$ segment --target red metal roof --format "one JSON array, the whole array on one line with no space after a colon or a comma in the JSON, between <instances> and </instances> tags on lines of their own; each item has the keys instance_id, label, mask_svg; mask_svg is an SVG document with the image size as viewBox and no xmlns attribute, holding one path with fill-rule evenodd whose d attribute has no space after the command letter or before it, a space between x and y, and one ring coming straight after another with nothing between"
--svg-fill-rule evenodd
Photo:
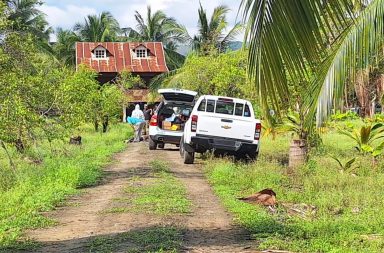
<instances>
[{"instance_id":1,"label":"red metal roof","mask_svg":"<svg viewBox=\"0 0 384 253\"><path fill-rule=\"evenodd\" d=\"M165 60L165 56L162 43L160 42L106 42L102 43L94 42L76 42L76 66L84 64L92 68L98 72L120 72L124 70L134 73L150 72L155 73L161 73L168 72ZM109 53L106 59L96 59L92 57L92 51L99 46L105 47ZM150 51L147 58L136 58L133 50L141 45L145 47Z\"/></svg>"}]
</instances>

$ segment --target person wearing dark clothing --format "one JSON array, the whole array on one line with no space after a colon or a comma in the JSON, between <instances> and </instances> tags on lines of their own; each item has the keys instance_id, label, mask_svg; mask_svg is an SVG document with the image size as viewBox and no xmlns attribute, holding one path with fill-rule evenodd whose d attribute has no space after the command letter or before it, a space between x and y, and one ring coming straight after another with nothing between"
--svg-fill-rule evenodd
<instances>
[{"instance_id":1,"label":"person wearing dark clothing","mask_svg":"<svg viewBox=\"0 0 384 253\"><path fill-rule=\"evenodd\" d=\"M144 135L149 135L149 122L151 118L153 113L152 109L148 108L147 104L145 104L144 107L144 118L146 123L144 133Z\"/></svg>"}]
</instances>

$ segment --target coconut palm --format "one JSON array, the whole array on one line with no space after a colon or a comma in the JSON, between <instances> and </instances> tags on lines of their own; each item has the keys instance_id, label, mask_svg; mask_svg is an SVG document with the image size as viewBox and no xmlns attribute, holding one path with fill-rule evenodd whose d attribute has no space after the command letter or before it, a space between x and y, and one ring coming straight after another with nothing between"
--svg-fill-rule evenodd
<instances>
[{"instance_id":1,"label":"coconut palm","mask_svg":"<svg viewBox=\"0 0 384 253\"><path fill-rule=\"evenodd\" d=\"M102 42L113 41L117 40L118 36L121 31L119 24L115 18L113 17L111 13L107 12L103 12L99 15L88 15L85 19L83 23L78 23L74 26L74 30L77 35L84 41L91 42Z\"/></svg>"},{"instance_id":2,"label":"coconut palm","mask_svg":"<svg viewBox=\"0 0 384 253\"><path fill-rule=\"evenodd\" d=\"M289 85L306 84L302 89L304 102L299 110L303 119L302 128L311 130L316 115L318 127L326 119L332 108L340 106L346 83L349 78L354 83L355 74L358 70L367 68L377 56L379 47L383 41L384 33L384 0L336 0L332 1L314 0L297 0L293 5L291 1L279 0L270 1L258 0L242 0L241 7L244 12L243 16L247 23L245 38L249 43L249 77L254 83L259 94L260 101L266 111L273 106L277 112L292 99ZM305 145L297 145L297 143L306 143L306 140L297 140L292 142L290 149L290 155L294 152L301 155L301 160L305 159L307 149Z\"/></svg>"},{"instance_id":3,"label":"coconut palm","mask_svg":"<svg viewBox=\"0 0 384 253\"><path fill-rule=\"evenodd\" d=\"M164 47L167 64L170 69L174 69L178 68L183 64L185 57L177 52L178 45L185 43L188 39L186 35L187 33L185 27L177 23L175 19L171 17L167 17L162 11L157 11L153 14L150 6L148 6L145 19L137 10L135 14L136 23L136 28L129 27L123 29L123 33L126 35L126 39L132 41L139 41L162 42Z\"/></svg>"},{"instance_id":4,"label":"coconut palm","mask_svg":"<svg viewBox=\"0 0 384 253\"><path fill-rule=\"evenodd\" d=\"M71 30L63 30L62 28L58 28L56 32L57 40L53 47L53 50L55 54L56 58L66 65L71 66L75 66L76 62L75 45L76 42L82 40Z\"/></svg>"},{"instance_id":5,"label":"coconut palm","mask_svg":"<svg viewBox=\"0 0 384 253\"><path fill-rule=\"evenodd\" d=\"M33 35L41 41L48 42L49 36L52 32L52 30L45 18L45 14L37 8L43 3L37 0L7 0L6 3L8 5L9 9L8 15L7 19L11 22L11 30L19 32L25 32Z\"/></svg>"},{"instance_id":6,"label":"coconut palm","mask_svg":"<svg viewBox=\"0 0 384 253\"><path fill-rule=\"evenodd\" d=\"M193 37L192 41L192 45L193 49L202 54L207 55L214 51L218 50L220 52L224 52L228 47L228 43L234 40L243 30L243 26L239 23L235 24L235 26L226 33L224 32L228 27L228 23L226 19L226 15L230 10L227 6L221 5L215 8L209 21L206 13L200 2L200 7L198 11L199 16L198 25L198 34Z\"/></svg>"},{"instance_id":7,"label":"coconut palm","mask_svg":"<svg viewBox=\"0 0 384 253\"><path fill-rule=\"evenodd\" d=\"M372 63L373 56L377 55L384 36L384 0L374 0L370 1L358 0L336 0L332 1L314 0L297 0L293 5L291 1L281 0L268 1L260 0L242 0L241 8L244 12L244 18L247 22L246 38L249 43L249 75L255 84L265 109L273 106L279 110L281 106L280 100L290 100L290 93L288 87L288 82L295 83L305 79L310 85L306 92L306 119L308 127L316 114L318 126L326 118L332 107L337 106L342 98L347 78L353 79L357 69L364 69Z\"/></svg>"}]
</instances>

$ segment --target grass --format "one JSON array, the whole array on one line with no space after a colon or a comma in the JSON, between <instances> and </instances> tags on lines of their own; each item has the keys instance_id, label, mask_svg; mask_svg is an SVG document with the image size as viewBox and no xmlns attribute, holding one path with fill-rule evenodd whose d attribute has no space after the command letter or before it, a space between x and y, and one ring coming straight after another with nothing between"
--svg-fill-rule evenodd
<instances>
[{"instance_id":1,"label":"grass","mask_svg":"<svg viewBox=\"0 0 384 253\"><path fill-rule=\"evenodd\" d=\"M190 212L191 202L186 198L187 194L184 185L175 178L170 171L168 163L161 160L150 160L151 171L151 175L144 178L136 177L131 178L129 184L125 189L126 197L115 199L115 202L118 206L106 211L111 213L118 212L134 212L147 213L159 215L169 215L189 213Z\"/></svg>"},{"instance_id":2,"label":"grass","mask_svg":"<svg viewBox=\"0 0 384 253\"><path fill-rule=\"evenodd\" d=\"M175 227L162 227L150 227L114 235L110 236L98 237L91 241L89 248L89 252L100 253L118 252L137 253L145 252L150 253L175 253L180 251L183 237L182 230Z\"/></svg>"},{"instance_id":3,"label":"grass","mask_svg":"<svg viewBox=\"0 0 384 253\"><path fill-rule=\"evenodd\" d=\"M206 165L206 172L209 180L227 208L235 215L237 222L245 226L253 235L259 244L260 249L277 249L303 252L384 252L384 197L384 163L379 164L376 168L372 168L371 159L358 155L353 148L354 144L346 137L334 131L330 131L323 136L324 144L318 151L314 152L307 164L293 172L287 169L285 159L288 155L289 138L285 136L280 136L274 141L268 138L262 140L260 158L255 164L236 164L223 160L216 160ZM291 214L280 204L276 213L272 213L263 207L250 205L237 200L237 197L244 196L254 193L265 188L272 188L277 194L277 198L280 203L286 205L299 204L303 206L314 206L315 210L312 214L308 212L304 216ZM357 167L353 173L341 172L336 162L328 154L332 154L346 161L353 157L358 157Z\"/></svg>"},{"instance_id":4,"label":"grass","mask_svg":"<svg viewBox=\"0 0 384 253\"><path fill-rule=\"evenodd\" d=\"M29 156L22 156L12 153L18 170L13 174L12 184L2 184L0 192L0 250L12 247L23 247L17 242L25 229L42 227L54 224L54 222L40 213L50 211L72 194L78 193L80 188L95 185L102 176L102 169L110 160L112 154L123 150L125 146L124 141L132 132L126 125L120 124L112 127L107 134L95 133L91 127L84 127L81 132L83 143L80 147L58 141L50 145L43 143L33 149L29 150ZM7 169L7 162L4 154L0 152L0 166ZM4 179L9 176L4 169L0 177ZM32 162L30 157L39 161L38 163Z\"/></svg>"}]
</instances>

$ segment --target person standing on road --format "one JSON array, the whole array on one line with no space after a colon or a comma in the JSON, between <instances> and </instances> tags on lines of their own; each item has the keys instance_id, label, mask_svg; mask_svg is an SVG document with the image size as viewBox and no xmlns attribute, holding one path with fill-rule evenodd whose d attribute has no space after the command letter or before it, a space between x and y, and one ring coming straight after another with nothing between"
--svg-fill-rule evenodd
<instances>
[{"instance_id":1,"label":"person standing on road","mask_svg":"<svg viewBox=\"0 0 384 253\"><path fill-rule=\"evenodd\" d=\"M145 104L144 107L144 118L146 123L145 128L144 135L149 135L149 122L151 118L153 113L152 109L148 108L147 104Z\"/></svg>"},{"instance_id":2,"label":"person standing on road","mask_svg":"<svg viewBox=\"0 0 384 253\"><path fill-rule=\"evenodd\" d=\"M142 112L139 104L136 104L135 109L132 113L131 115L131 119L128 119L128 122L133 124L135 132L134 141L135 142L140 142L141 138L142 130L145 125L144 116L143 110Z\"/></svg>"}]
</instances>

